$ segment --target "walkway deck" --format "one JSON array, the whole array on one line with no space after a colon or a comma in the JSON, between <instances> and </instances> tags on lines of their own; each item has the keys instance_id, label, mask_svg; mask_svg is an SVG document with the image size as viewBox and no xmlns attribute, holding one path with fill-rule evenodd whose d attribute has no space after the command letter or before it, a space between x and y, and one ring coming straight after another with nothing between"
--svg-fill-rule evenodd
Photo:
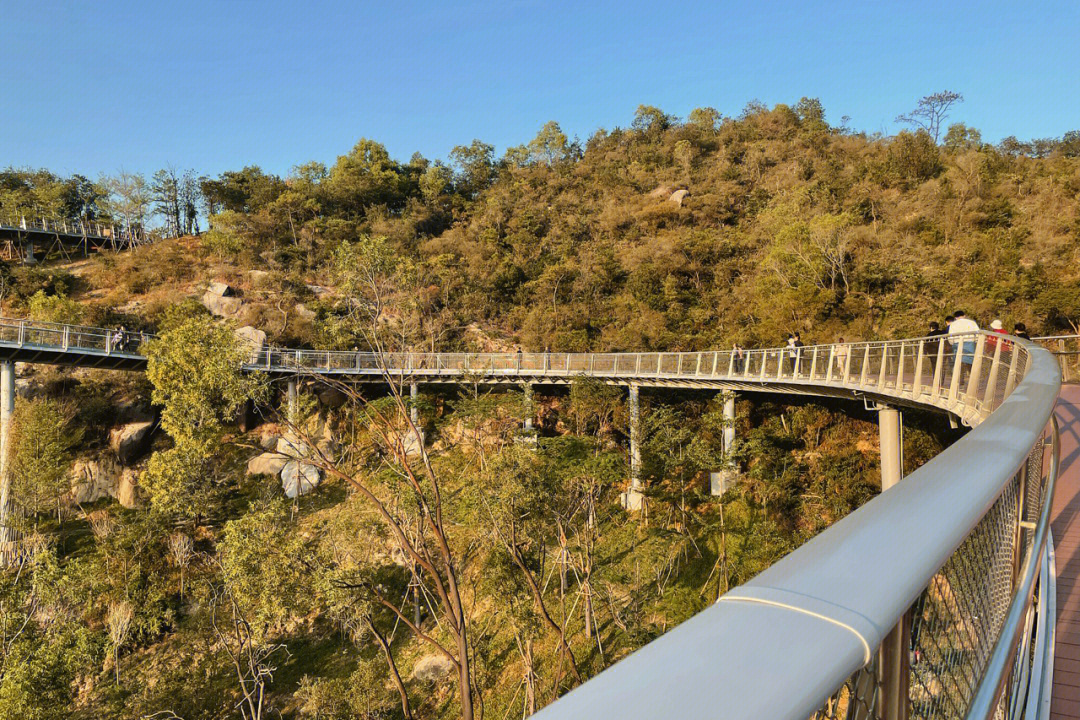
<instances>
[{"instance_id":1,"label":"walkway deck","mask_svg":"<svg viewBox=\"0 0 1080 720\"><path fill-rule=\"evenodd\" d=\"M1051 518L1055 544L1057 575L1057 620L1051 719L1058 720L1080 718L1080 385L1062 386L1057 412L1061 433L1061 467Z\"/></svg>"}]
</instances>

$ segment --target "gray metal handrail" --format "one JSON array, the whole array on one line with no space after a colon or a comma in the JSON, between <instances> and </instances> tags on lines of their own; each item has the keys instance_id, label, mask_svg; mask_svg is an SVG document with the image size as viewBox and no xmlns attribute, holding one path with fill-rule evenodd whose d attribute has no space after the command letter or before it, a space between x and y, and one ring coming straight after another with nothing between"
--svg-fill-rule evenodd
<instances>
[{"instance_id":1,"label":"gray metal handrail","mask_svg":"<svg viewBox=\"0 0 1080 720\"><path fill-rule=\"evenodd\" d=\"M1036 583L1042 575L1041 571L1048 553L1047 540L1049 535L1053 496L1060 466L1060 433L1057 418L1051 413L1050 422L1052 427L1050 456L1051 464L1046 483L1043 506L1040 510L1033 539L1026 551L1016 591L1011 600L999 639L988 662L986 670L966 715L966 720L990 720L998 710L1002 694L1010 677L1009 671L1015 663L1017 650L1022 635L1031 629L1029 610L1034 597Z\"/></svg>"}]
</instances>

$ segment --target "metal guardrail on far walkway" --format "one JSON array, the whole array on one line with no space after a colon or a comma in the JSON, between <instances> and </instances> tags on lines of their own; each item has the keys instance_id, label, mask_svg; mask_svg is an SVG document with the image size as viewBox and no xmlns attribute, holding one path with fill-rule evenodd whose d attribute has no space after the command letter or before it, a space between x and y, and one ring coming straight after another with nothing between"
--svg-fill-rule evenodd
<instances>
[{"instance_id":1,"label":"metal guardrail on far walkway","mask_svg":"<svg viewBox=\"0 0 1080 720\"><path fill-rule=\"evenodd\" d=\"M1044 474L1045 434L1061 383L1057 362L1045 349L1010 336L982 332L960 336L737 352L563 354L361 353L262 348L252 352L246 370L284 374L328 374L406 382L565 383L583 375L620 385L735 389L838 396L946 410L975 429L903 480L709 608L542 710L540 718L738 718L770 720L1041 717L1053 619L1045 609L1048 554L1046 519L1057 466L1057 432L1051 433L1051 471ZM144 360L135 344L116 347L114 331L0 319L0 358L87 365L118 358L137 368Z\"/></svg>"}]
</instances>

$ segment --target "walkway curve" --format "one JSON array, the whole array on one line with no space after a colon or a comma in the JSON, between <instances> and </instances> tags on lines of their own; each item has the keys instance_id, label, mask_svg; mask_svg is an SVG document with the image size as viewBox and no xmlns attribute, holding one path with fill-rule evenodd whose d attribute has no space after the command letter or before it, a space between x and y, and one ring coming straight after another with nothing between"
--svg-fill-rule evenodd
<instances>
[{"instance_id":1,"label":"walkway curve","mask_svg":"<svg viewBox=\"0 0 1080 720\"><path fill-rule=\"evenodd\" d=\"M1013 390L1029 368L1031 356L1024 345L982 332L957 338L968 345L967 353L953 353L953 346L940 337L803 347L796 353L787 348L723 351L664 353L379 353L260 348L252 352L245 369L279 375L330 375L371 382L456 383L466 381L487 384L567 384L580 377L592 377L606 383L627 386L726 390L837 397L920 407L950 413L971 427L981 421ZM147 359L139 352L138 340L147 336L134 334L121 346L109 329L0 318L0 355L16 361L133 370L144 368Z\"/></svg>"},{"instance_id":2,"label":"walkway curve","mask_svg":"<svg viewBox=\"0 0 1080 720\"><path fill-rule=\"evenodd\" d=\"M1023 709L1027 688L1043 682L1047 673L1028 662L1007 662L1008 676L983 677L991 660L1052 656L1052 651L1028 653L1047 633L1034 633L1034 614L1019 612L1035 595L1034 584L1018 585L1019 568L1046 567L1046 555L1032 549L1033 530L1050 516L1042 481L1043 437L1061 386L1057 362L1046 350L1013 337L981 332L956 338L958 350L942 337L865 343L731 352L563 354L363 353L262 348L252 351L244 369L280 375L334 375L366 381L565 384L582 375L616 385L723 389L832 396L908 405L950 413L975 429L896 485L830 527L716 604L619 662L540 712L539 718L769 718L773 720L837 717L875 717L883 703L922 708L919 717L963 717L971 703L1013 679L1012 707ZM147 363L132 338L120 348L110 330L0 319L0 360L139 370ZM878 659L868 665L867 648L879 648ZM1005 624L1020 616L1029 618L1026 626Z\"/></svg>"}]
</instances>

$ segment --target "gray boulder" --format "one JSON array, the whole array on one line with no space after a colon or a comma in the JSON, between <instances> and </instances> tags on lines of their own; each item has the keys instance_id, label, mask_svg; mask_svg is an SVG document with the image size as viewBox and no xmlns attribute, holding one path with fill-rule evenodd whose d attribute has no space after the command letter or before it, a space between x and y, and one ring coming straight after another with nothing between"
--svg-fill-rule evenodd
<instances>
[{"instance_id":1,"label":"gray boulder","mask_svg":"<svg viewBox=\"0 0 1080 720\"><path fill-rule=\"evenodd\" d=\"M320 484L322 478L320 470L313 465L297 460L289 460L281 470L281 480L283 489L287 497L292 498L308 493Z\"/></svg>"},{"instance_id":2,"label":"gray boulder","mask_svg":"<svg viewBox=\"0 0 1080 720\"><path fill-rule=\"evenodd\" d=\"M686 189L680 189L673 192L668 199L672 202L681 207L685 198L690 192Z\"/></svg>"},{"instance_id":3,"label":"gray boulder","mask_svg":"<svg viewBox=\"0 0 1080 720\"><path fill-rule=\"evenodd\" d=\"M289 458L277 453L271 452L266 452L249 459L246 471L248 475L277 475L284 467L289 460Z\"/></svg>"},{"instance_id":4,"label":"gray boulder","mask_svg":"<svg viewBox=\"0 0 1080 720\"><path fill-rule=\"evenodd\" d=\"M228 284L219 282L211 282L208 287L207 293L223 297L235 295L235 291Z\"/></svg>"},{"instance_id":5,"label":"gray boulder","mask_svg":"<svg viewBox=\"0 0 1080 720\"><path fill-rule=\"evenodd\" d=\"M201 302L210 312L216 316L224 318L231 318L238 315L243 306L243 302L240 298L228 296L222 296L208 290L201 298Z\"/></svg>"}]
</instances>

